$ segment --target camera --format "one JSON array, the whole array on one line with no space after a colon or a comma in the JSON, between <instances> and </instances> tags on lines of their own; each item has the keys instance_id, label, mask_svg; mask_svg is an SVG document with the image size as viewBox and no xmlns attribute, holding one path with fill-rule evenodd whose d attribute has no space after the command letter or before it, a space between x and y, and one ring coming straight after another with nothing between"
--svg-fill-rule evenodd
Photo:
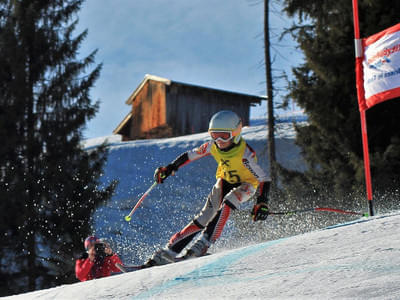
<instances>
[{"instance_id":1,"label":"camera","mask_svg":"<svg viewBox=\"0 0 400 300\"><path fill-rule=\"evenodd\" d=\"M105 244L103 243L97 243L94 245L96 254L95 255L95 259L98 260L103 260L106 255L105 250Z\"/></svg>"}]
</instances>

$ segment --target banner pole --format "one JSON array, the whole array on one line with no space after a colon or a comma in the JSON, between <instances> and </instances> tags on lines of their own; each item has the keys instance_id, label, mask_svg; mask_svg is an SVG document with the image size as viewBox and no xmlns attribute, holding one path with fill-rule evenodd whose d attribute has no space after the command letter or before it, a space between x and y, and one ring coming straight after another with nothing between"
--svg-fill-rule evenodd
<instances>
[{"instance_id":1,"label":"banner pole","mask_svg":"<svg viewBox=\"0 0 400 300\"><path fill-rule=\"evenodd\" d=\"M365 110L362 110L360 113L362 132L363 149L364 159L364 163L365 175L366 185L367 197L369 208L369 214L370 216L374 216L374 210L372 196L372 185L371 181L370 164L369 156L368 137L367 132L366 117Z\"/></svg>"},{"instance_id":2,"label":"banner pole","mask_svg":"<svg viewBox=\"0 0 400 300\"><path fill-rule=\"evenodd\" d=\"M369 153L368 140L366 118L366 112L367 107L365 103L365 96L363 82L363 72L362 65L363 53L362 42L360 38L359 22L358 13L358 0L352 0L353 10L354 34L355 38L356 76L356 80L357 94L359 106L361 123L362 138L363 148L364 164L366 187L367 197L369 209L369 215L374 217L374 210L372 196L372 188L370 168Z\"/></svg>"}]
</instances>

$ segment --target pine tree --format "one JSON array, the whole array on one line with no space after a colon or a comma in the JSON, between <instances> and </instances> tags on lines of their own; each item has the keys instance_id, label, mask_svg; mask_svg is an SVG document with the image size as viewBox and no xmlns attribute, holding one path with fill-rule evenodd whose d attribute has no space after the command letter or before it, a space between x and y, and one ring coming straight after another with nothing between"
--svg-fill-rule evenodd
<instances>
[{"instance_id":1,"label":"pine tree","mask_svg":"<svg viewBox=\"0 0 400 300\"><path fill-rule=\"evenodd\" d=\"M76 14L84 1L72 0L0 0L0 139L2 143L0 150L0 215L1 223L0 250L1 258L0 279L8 278L0 282L0 295L39 289L74 281L74 253L82 248L82 241L91 231L91 215L96 207L111 197L115 183L104 183L100 187L100 177L107 154L104 147L87 153L81 146L82 131L87 121L94 117L98 109L98 103L92 103L89 93L100 73L101 65L97 65L89 72L88 68L94 63L95 51L82 59L76 58L81 44L87 35L86 31L75 36Z\"/></svg>"},{"instance_id":2,"label":"pine tree","mask_svg":"<svg viewBox=\"0 0 400 300\"><path fill-rule=\"evenodd\" d=\"M301 183L303 187L310 187L319 193L325 190L333 196L344 195L357 190L364 190L364 174L360 122L355 85L354 56L354 33L351 1L345 0L306 1L284 0L285 12L291 17L298 16L298 22L291 26L289 31L297 41L299 46L305 57L305 62L293 69L294 79L290 84L288 97L294 99L305 111L309 117L309 125L298 129L297 143L302 149L309 171L290 179ZM383 191L398 184L400 176L399 162L399 138L400 126L397 120L400 110L400 102L396 99L378 105L367 111L368 131L374 189ZM398 23L399 1L359 0L360 23L361 35L366 37Z\"/></svg>"}]
</instances>

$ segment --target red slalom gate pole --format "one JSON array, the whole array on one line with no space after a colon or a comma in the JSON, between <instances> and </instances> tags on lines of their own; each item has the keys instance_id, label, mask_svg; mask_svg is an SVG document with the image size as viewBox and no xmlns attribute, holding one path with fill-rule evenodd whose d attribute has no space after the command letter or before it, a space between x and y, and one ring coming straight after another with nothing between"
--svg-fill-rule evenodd
<instances>
[{"instance_id":1,"label":"red slalom gate pole","mask_svg":"<svg viewBox=\"0 0 400 300\"><path fill-rule=\"evenodd\" d=\"M355 62L357 94L358 101L359 105L361 124L362 137L363 149L364 165L366 186L367 197L369 209L369 215L374 217L374 210L372 196L372 188L370 168L369 152L367 131L366 116L365 112L367 108L365 102L365 95L363 77L363 71L362 67L363 53L362 41L360 38L359 22L358 11L358 0L352 0L353 10L354 33L355 39Z\"/></svg>"}]
</instances>

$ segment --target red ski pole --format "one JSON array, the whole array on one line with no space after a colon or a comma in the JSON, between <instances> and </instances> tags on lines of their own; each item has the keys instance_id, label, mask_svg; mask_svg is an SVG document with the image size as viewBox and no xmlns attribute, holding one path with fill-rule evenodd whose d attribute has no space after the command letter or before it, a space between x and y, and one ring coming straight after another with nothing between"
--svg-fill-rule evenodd
<instances>
[{"instance_id":1,"label":"red ski pole","mask_svg":"<svg viewBox=\"0 0 400 300\"><path fill-rule=\"evenodd\" d=\"M344 210L340 209L330 208L326 207L320 208L322 207L317 207L313 208L309 208L296 210L291 211L287 211L273 212L274 211L269 212L269 214L274 215L291 215L299 213L317 211L321 211L332 212L341 214L356 215L367 217L369 216L368 213L364 213L349 211Z\"/></svg>"},{"instance_id":2,"label":"red ski pole","mask_svg":"<svg viewBox=\"0 0 400 300\"><path fill-rule=\"evenodd\" d=\"M362 213L350 211L342 210L343 209L328 208L326 207L322 208L318 207L313 209L316 211L322 211L333 212L343 214L354 215L358 215L366 217L370 216L369 215L368 213Z\"/></svg>"},{"instance_id":3,"label":"red ski pole","mask_svg":"<svg viewBox=\"0 0 400 300\"><path fill-rule=\"evenodd\" d=\"M135 211L140 205L142 202L150 192L157 184L157 182L154 182L142 196L137 202L136 204L131 211L126 217L125 215L125 219L128 223L130 221L132 216Z\"/></svg>"}]
</instances>

